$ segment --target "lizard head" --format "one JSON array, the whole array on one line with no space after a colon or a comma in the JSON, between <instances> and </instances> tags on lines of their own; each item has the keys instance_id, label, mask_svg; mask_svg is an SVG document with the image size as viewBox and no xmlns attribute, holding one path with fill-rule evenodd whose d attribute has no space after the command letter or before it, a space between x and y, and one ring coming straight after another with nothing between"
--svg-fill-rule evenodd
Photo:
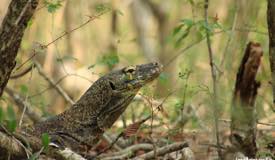
<instances>
[{"instance_id":1,"label":"lizard head","mask_svg":"<svg viewBox=\"0 0 275 160\"><path fill-rule=\"evenodd\" d=\"M162 70L162 65L158 63L149 63L145 64L133 66L129 66L122 69L111 72L100 79L104 85L104 89L100 92L104 93L106 98L101 101L104 105L98 113L97 118L97 124L99 128L103 130L107 128L110 128L113 124L124 111L132 100L140 88L157 78L160 74Z\"/></svg>"},{"instance_id":2,"label":"lizard head","mask_svg":"<svg viewBox=\"0 0 275 160\"><path fill-rule=\"evenodd\" d=\"M153 81L154 79L158 77L162 70L162 65L158 63L154 62L156 63L151 63L133 66L129 66L124 68L123 69L111 72L110 74L105 77L109 80L109 84L112 90L120 92L135 91L136 91L149 82Z\"/></svg>"}]
</instances>

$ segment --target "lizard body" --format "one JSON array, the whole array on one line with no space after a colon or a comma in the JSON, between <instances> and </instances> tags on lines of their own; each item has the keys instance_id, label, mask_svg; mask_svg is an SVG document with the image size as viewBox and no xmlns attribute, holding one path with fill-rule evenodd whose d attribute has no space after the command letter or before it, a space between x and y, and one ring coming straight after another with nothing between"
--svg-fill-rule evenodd
<instances>
[{"instance_id":1,"label":"lizard body","mask_svg":"<svg viewBox=\"0 0 275 160\"><path fill-rule=\"evenodd\" d=\"M124 111L135 96L141 87L158 77L162 68L162 64L154 63L126 67L120 70L113 71L98 79L84 94L72 107L60 114L42 122L40 122L34 126L34 130L31 134L39 138L44 133L49 133L51 140L66 147L73 149L77 149L77 144L87 144L91 146L97 143L106 129L110 128L113 124Z\"/></svg>"}]
</instances>

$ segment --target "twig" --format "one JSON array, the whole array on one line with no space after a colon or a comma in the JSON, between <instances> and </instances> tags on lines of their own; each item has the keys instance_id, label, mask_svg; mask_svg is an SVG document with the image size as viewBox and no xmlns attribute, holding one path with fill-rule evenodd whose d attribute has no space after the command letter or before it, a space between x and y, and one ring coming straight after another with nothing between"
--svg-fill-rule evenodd
<instances>
[{"instance_id":1,"label":"twig","mask_svg":"<svg viewBox=\"0 0 275 160\"><path fill-rule=\"evenodd\" d=\"M221 59L221 63L220 64L221 68L223 68L226 57L229 52L228 52L230 47L229 47L231 43L231 39L232 40L236 25L238 15L238 11L237 11L235 11L234 19L233 22L230 32L229 36L227 40L225 49ZM236 5L237 9L238 10L238 6L237 7Z\"/></svg>"},{"instance_id":2,"label":"twig","mask_svg":"<svg viewBox=\"0 0 275 160\"><path fill-rule=\"evenodd\" d=\"M220 148L224 150L228 149L227 148L223 146L219 146L215 144L205 143L199 143L199 145L201 145L215 148Z\"/></svg>"},{"instance_id":3,"label":"twig","mask_svg":"<svg viewBox=\"0 0 275 160\"><path fill-rule=\"evenodd\" d=\"M33 69L33 65L30 65L30 66L21 72L10 76L10 79L16 79L21 77L28 73Z\"/></svg>"},{"instance_id":4,"label":"twig","mask_svg":"<svg viewBox=\"0 0 275 160\"><path fill-rule=\"evenodd\" d=\"M87 160L80 155L74 152L68 148L63 149L65 150L57 150L59 151L55 152L61 156L66 160Z\"/></svg>"},{"instance_id":5,"label":"twig","mask_svg":"<svg viewBox=\"0 0 275 160\"><path fill-rule=\"evenodd\" d=\"M258 124L269 126L273 126L274 128L275 124L275 123L266 123L257 121L257 125Z\"/></svg>"},{"instance_id":6,"label":"twig","mask_svg":"<svg viewBox=\"0 0 275 160\"><path fill-rule=\"evenodd\" d=\"M164 64L164 67L168 66L170 64L175 60L181 55L191 48L198 44L207 38L205 37L203 37L203 38L196 41L192 43L184 48L183 48L176 52L175 56L174 56L170 59L169 60L169 61ZM226 30L221 31L215 32L214 32L212 36L213 36L226 32Z\"/></svg>"},{"instance_id":7,"label":"twig","mask_svg":"<svg viewBox=\"0 0 275 160\"><path fill-rule=\"evenodd\" d=\"M52 44L53 44L65 36L72 33L73 32L83 27L97 18L98 18L103 15L109 12L110 11L112 10L110 9L106 9L105 11L93 16L89 16L89 19L85 22L74 28L68 31L66 31L58 37L56 38L52 41L47 43L47 44L39 46L41 47L41 49L45 49L46 48ZM35 49L33 49L33 54L25 61L19 66L14 70L17 70L21 68L21 67L32 59L37 55Z\"/></svg>"},{"instance_id":8,"label":"twig","mask_svg":"<svg viewBox=\"0 0 275 160\"><path fill-rule=\"evenodd\" d=\"M110 144L114 141L110 136L105 133L104 133L102 138ZM116 150L120 151L118 150L122 150L122 148L115 143L114 145L113 143L113 146Z\"/></svg>"},{"instance_id":9,"label":"twig","mask_svg":"<svg viewBox=\"0 0 275 160\"><path fill-rule=\"evenodd\" d=\"M74 28L69 31L66 31L58 37L56 38L52 41L45 45L43 46L46 48L52 44L59 40L65 36L72 33L73 32L81 28L97 18L98 18L106 13L109 13L107 12L111 11L111 9L106 9L106 10L98 14L93 16L89 16L89 19L85 22Z\"/></svg>"},{"instance_id":10,"label":"twig","mask_svg":"<svg viewBox=\"0 0 275 160\"><path fill-rule=\"evenodd\" d=\"M67 74L65 75L55 82L54 85L52 85L35 94L31 95L30 98L32 98L42 94L48 90L52 88L60 83L66 78L70 76L74 76L79 77L88 81L92 83L94 82L85 77L77 74Z\"/></svg>"},{"instance_id":11,"label":"twig","mask_svg":"<svg viewBox=\"0 0 275 160\"><path fill-rule=\"evenodd\" d=\"M107 154L103 154L98 157L99 158L102 160L108 160L123 159L129 157L131 157L136 151L143 150L151 150L153 149L153 145L151 144L144 143L144 145L142 142L141 144L137 144L130 146L125 149L118 152L111 153Z\"/></svg>"},{"instance_id":12,"label":"twig","mask_svg":"<svg viewBox=\"0 0 275 160\"><path fill-rule=\"evenodd\" d=\"M180 150L184 148L189 147L188 143L186 142L177 142L172 144L156 149L156 156L163 156L168 153L174 152L175 151ZM154 151L150 151L150 152L144 154L140 156L134 158L134 160L139 160L144 159L142 160L150 159L154 158L155 154L154 156Z\"/></svg>"},{"instance_id":13,"label":"twig","mask_svg":"<svg viewBox=\"0 0 275 160\"><path fill-rule=\"evenodd\" d=\"M253 32L259 34L265 35L268 36L268 32L262 31L256 30L258 29L248 28L235 28L235 31L242 32Z\"/></svg>"},{"instance_id":14,"label":"twig","mask_svg":"<svg viewBox=\"0 0 275 160\"><path fill-rule=\"evenodd\" d=\"M121 132L115 139L111 144L110 142L110 145L104 149L102 151L98 152L96 156L98 156L103 153L111 149L113 146L118 140L120 138L123 136L124 137L129 137L136 134L136 133L142 124L146 121L152 117L150 116L148 116L148 117L141 120L137 122L130 125Z\"/></svg>"},{"instance_id":15,"label":"twig","mask_svg":"<svg viewBox=\"0 0 275 160\"><path fill-rule=\"evenodd\" d=\"M256 123L261 125L270 126L275 126L275 123L269 123L257 121ZM227 119L219 119L219 121L222 121L226 123L231 123L231 120Z\"/></svg>"},{"instance_id":16,"label":"twig","mask_svg":"<svg viewBox=\"0 0 275 160\"><path fill-rule=\"evenodd\" d=\"M55 84L55 83L51 78L46 75L38 62L34 62L35 65L37 69L39 74L54 88L55 88L58 93L64 98L64 100L72 105L74 104L74 102L68 95L60 86L61 85Z\"/></svg>"},{"instance_id":17,"label":"twig","mask_svg":"<svg viewBox=\"0 0 275 160\"><path fill-rule=\"evenodd\" d=\"M219 131L218 111L217 89L217 77L214 63L213 56L213 52L211 46L210 36L209 32L211 32L207 30L206 33L206 40L208 49L209 57L210 64L212 77L213 87L213 96L214 106L213 111L215 127L215 132L216 136L217 146L220 146ZM205 0L204 8L205 10L205 21L207 27L208 25L208 11L209 1L207 0ZM222 159L222 153L221 148L217 148L218 153L219 157L219 159Z\"/></svg>"},{"instance_id":18,"label":"twig","mask_svg":"<svg viewBox=\"0 0 275 160\"><path fill-rule=\"evenodd\" d=\"M113 140L112 144L111 142L109 146L105 148L101 151L97 153L96 157L107 151L111 149L116 142L117 142L119 138L123 136L124 132L122 132L115 138L117 139Z\"/></svg>"},{"instance_id":19,"label":"twig","mask_svg":"<svg viewBox=\"0 0 275 160\"><path fill-rule=\"evenodd\" d=\"M21 128L21 124L22 126L24 116L27 109L27 105L26 107L25 103L23 103L24 105L23 109L19 122L19 128ZM31 74L29 78L27 84L29 88L30 84L32 76L32 71L33 71L31 68ZM24 102L27 102L29 95L29 91L27 90L25 97Z\"/></svg>"},{"instance_id":20,"label":"twig","mask_svg":"<svg viewBox=\"0 0 275 160\"><path fill-rule=\"evenodd\" d=\"M23 97L22 97L17 93L15 91L8 87L7 88L6 86L5 91L13 100L22 112L25 106L26 108L26 113L30 119L34 122L38 122L38 121L42 120L40 115L35 112L32 108L31 104L26 101L24 101Z\"/></svg>"}]
</instances>

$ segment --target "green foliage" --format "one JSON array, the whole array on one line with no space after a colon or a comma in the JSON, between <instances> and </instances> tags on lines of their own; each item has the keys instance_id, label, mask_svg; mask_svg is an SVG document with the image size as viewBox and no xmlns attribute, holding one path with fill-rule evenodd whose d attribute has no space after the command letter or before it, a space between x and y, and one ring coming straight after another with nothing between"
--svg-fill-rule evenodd
<instances>
[{"instance_id":1,"label":"green foliage","mask_svg":"<svg viewBox=\"0 0 275 160\"><path fill-rule=\"evenodd\" d=\"M260 151L262 152L257 152L257 153L256 157L260 159L267 159L267 157L268 157L272 158L269 160L274 159L275 159L275 156L272 152L268 151Z\"/></svg>"},{"instance_id":2,"label":"green foliage","mask_svg":"<svg viewBox=\"0 0 275 160\"><path fill-rule=\"evenodd\" d=\"M194 2L194 0L186 0L192 5L196 4Z\"/></svg>"},{"instance_id":3,"label":"green foliage","mask_svg":"<svg viewBox=\"0 0 275 160\"><path fill-rule=\"evenodd\" d=\"M46 149L48 148L50 142L50 138L48 134L49 133L43 133L41 137L43 147Z\"/></svg>"},{"instance_id":4,"label":"green foliage","mask_svg":"<svg viewBox=\"0 0 275 160\"><path fill-rule=\"evenodd\" d=\"M8 117L7 124L7 128L10 132L14 132L16 128L17 124L16 119L16 115L12 106L9 105L7 109L7 119Z\"/></svg>"},{"instance_id":5,"label":"green foliage","mask_svg":"<svg viewBox=\"0 0 275 160\"><path fill-rule=\"evenodd\" d=\"M180 25L175 28L173 32L173 36L176 38L175 47L179 47L182 43L183 40L189 35L190 31L194 24L193 20L189 19L184 19L180 21Z\"/></svg>"},{"instance_id":6,"label":"green foliage","mask_svg":"<svg viewBox=\"0 0 275 160\"><path fill-rule=\"evenodd\" d=\"M105 11L110 9L111 8L109 3L108 5L107 3L105 4L99 3L101 4L96 4L94 7L95 11L98 13L105 12Z\"/></svg>"},{"instance_id":7,"label":"green foliage","mask_svg":"<svg viewBox=\"0 0 275 160\"><path fill-rule=\"evenodd\" d=\"M168 76L168 75L164 73L162 73L158 76L160 77L158 78L160 83L163 84L164 84L168 83L168 79L169 81Z\"/></svg>"},{"instance_id":8,"label":"green foliage","mask_svg":"<svg viewBox=\"0 0 275 160\"><path fill-rule=\"evenodd\" d=\"M62 5L62 0L44 0L44 4L45 4L49 13L55 13Z\"/></svg>"},{"instance_id":9,"label":"green foliage","mask_svg":"<svg viewBox=\"0 0 275 160\"><path fill-rule=\"evenodd\" d=\"M28 87L26 85L22 84L20 87L20 92L22 95L26 95L28 92Z\"/></svg>"},{"instance_id":10,"label":"green foliage","mask_svg":"<svg viewBox=\"0 0 275 160\"><path fill-rule=\"evenodd\" d=\"M217 19L213 18L210 18L210 22L208 22L208 26L205 21L206 20L201 20L195 21L191 19L182 19L177 27L175 27L172 34L175 40L175 47L177 48L182 45L183 40L186 39L193 28L196 28L197 34L200 38L200 39L204 37L205 37L206 33L208 33L211 35L213 35L215 30L224 30L224 29L221 24L219 24Z\"/></svg>"},{"instance_id":11,"label":"green foliage","mask_svg":"<svg viewBox=\"0 0 275 160\"><path fill-rule=\"evenodd\" d=\"M117 54L118 53L112 52L109 53L104 55L99 59L99 63L105 65L109 68L111 69L112 68L118 63L119 63L119 58Z\"/></svg>"},{"instance_id":12,"label":"green foliage","mask_svg":"<svg viewBox=\"0 0 275 160\"><path fill-rule=\"evenodd\" d=\"M2 108L2 106L0 106L0 123L2 123L4 119L4 112Z\"/></svg>"},{"instance_id":13,"label":"green foliage","mask_svg":"<svg viewBox=\"0 0 275 160\"><path fill-rule=\"evenodd\" d=\"M30 27L33 23L33 19L31 18L28 22L27 27Z\"/></svg>"}]
</instances>

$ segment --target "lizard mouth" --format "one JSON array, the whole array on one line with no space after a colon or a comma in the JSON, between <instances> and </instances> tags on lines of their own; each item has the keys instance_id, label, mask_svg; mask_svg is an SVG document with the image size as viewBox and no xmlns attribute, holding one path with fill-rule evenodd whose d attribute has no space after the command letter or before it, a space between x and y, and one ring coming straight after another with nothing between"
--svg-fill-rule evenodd
<instances>
[{"instance_id":1,"label":"lizard mouth","mask_svg":"<svg viewBox=\"0 0 275 160\"><path fill-rule=\"evenodd\" d=\"M162 71L163 67L164 66L156 62L154 63L150 63L141 65L137 65L136 68L134 75L135 78L132 79L128 81L128 85L134 88L140 88L146 84L152 81L158 77Z\"/></svg>"}]
</instances>

